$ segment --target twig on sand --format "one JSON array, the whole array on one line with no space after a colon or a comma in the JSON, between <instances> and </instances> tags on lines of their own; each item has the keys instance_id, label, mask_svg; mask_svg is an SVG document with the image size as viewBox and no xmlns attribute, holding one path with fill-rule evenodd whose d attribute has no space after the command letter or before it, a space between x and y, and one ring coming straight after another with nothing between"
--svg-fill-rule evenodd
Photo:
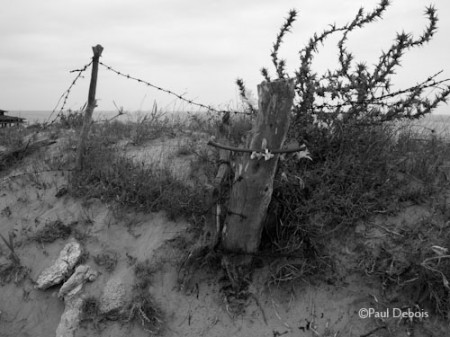
<instances>
[{"instance_id":1,"label":"twig on sand","mask_svg":"<svg viewBox=\"0 0 450 337\"><path fill-rule=\"evenodd\" d=\"M389 229L384 226L376 224L378 225L375 226L379 227L389 233L400 236L404 236L403 235L397 232L393 231Z\"/></svg>"},{"instance_id":2,"label":"twig on sand","mask_svg":"<svg viewBox=\"0 0 450 337\"><path fill-rule=\"evenodd\" d=\"M280 321L288 328L291 329L291 328L287 322L283 321L283 320L279 314L276 308L276 305L272 297L271 301L275 314Z\"/></svg>"},{"instance_id":3,"label":"twig on sand","mask_svg":"<svg viewBox=\"0 0 450 337\"><path fill-rule=\"evenodd\" d=\"M267 318L265 312L260 303L256 295L252 293L250 293L250 296L254 299L256 304L259 308L262 314L262 317L265 324L268 325Z\"/></svg>"}]
</instances>

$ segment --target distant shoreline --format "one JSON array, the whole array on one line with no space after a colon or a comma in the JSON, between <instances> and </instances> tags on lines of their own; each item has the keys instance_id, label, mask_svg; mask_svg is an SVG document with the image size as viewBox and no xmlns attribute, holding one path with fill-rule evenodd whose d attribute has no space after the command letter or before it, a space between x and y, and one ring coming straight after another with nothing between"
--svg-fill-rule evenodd
<instances>
[{"instance_id":1,"label":"distant shoreline","mask_svg":"<svg viewBox=\"0 0 450 337\"><path fill-rule=\"evenodd\" d=\"M431 114L417 121L410 121L413 125L417 123L417 126L433 129L438 133L450 133L450 114ZM36 123L42 123L55 118L58 112L47 111L43 110L11 110L7 112L8 115L23 118L25 118L25 123L29 125ZM135 111L133 112L128 112L119 118L121 121L133 120L135 121L139 118L152 113L149 111ZM93 120L106 120L111 118L117 116L118 112L116 111L103 111L94 111L93 116ZM187 116L188 113L195 114L197 112L169 112L163 116L173 117L183 115Z\"/></svg>"},{"instance_id":2,"label":"distant shoreline","mask_svg":"<svg viewBox=\"0 0 450 337\"><path fill-rule=\"evenodd\" d=\"M57 111L52 114L52 111L40 110L9 110L6 114L17 117L25 118L26 124L41 123L51 120L56 117L58 113ZM93 116L93 120L109 119L118 115L118 111L94 111ZM132 112L127 112L119 119L123 121L128 119L135 120L141 116L149 115L152 111L134 111ZM190 113L195 114L195 112L169 112L163 115L168 116L175 116ZM64 114L68 114L65 111Z\"/></svg>"},{"instance_id":3,"label":"distant shoreline","mask_svg":"<svg viewBox=\"0 0 450 337\"><path fill-rule=\"evenodd\" d=\"M26 119L26 124L32 124L37 122L40 123L46 122L49 119L55 118L58 112L54 112L52 115L52 111L40 110L41 111L35 110L12 110L8 111L8 115L14 116ZM94 111L93 117L95 120L103 118L109 118L117 115L117 111Z\"/></svg>"}]
</instances>

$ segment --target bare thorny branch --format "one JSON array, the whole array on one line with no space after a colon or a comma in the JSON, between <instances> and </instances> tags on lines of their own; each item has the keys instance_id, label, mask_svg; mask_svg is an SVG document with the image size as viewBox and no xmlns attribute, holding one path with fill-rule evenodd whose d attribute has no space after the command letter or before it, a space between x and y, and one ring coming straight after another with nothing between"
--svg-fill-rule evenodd
<instances>
[{"instance_id":1,"label":"bare thorny branch","mask_svg":"<svg viewBox=\"0 0 450 337\"><path fill-rule=\"evenodd\" d=\"M285 22L280 29L275 41L271 55L273 64L277 72L279 80L286 76L285 71L285 60L278 60L278 52L282 42L282 40L286 33L289 32L296 18L297 14L297 10L290 10Z\"/></svg>"},{"instance_id":2,"label":"bare thorny branch","mask_svg":"<svg viewBox=\"0 0 450 337\"><path fill-rule=\"evenodd\" d=\"M319 34L315 33L300 51L300 66L295 73L298 102L294 108L293 128L315 122L322 122L326 125L376 124L403 118L413 119L422 117L432 111L450 95L449 79L438 80L437 77L441 72L431 76L416 85L394 91L391 90L391 76L395 74L395 68L399 66L401 58L408 49L422 46L431 40L437 28L437 17L435 8L431 6L426 8L425 13L428 23L422 34L418 37L403 32L397 35L389 50L382 53L372 72L365 63L355 63L353 55L346 46L350 32L380 19L390 4L390 0L381 0L376 8L367 14L361 7L351 22L341 26L333 24ZM323 44L328 37L336 33L343 33L337 45L339 65L337 69L328 71L320 76L312 70L312 62L319 49L319 45ZM285 62L277 57L284 35L289 32L297 16L297 11L291 10L276 38L271 55L272 61L279 78L286 78ZM239 79L237 83L242 97L246 102L244 81ZM270 81L269 71L265 67L260 71L266 81ZM430 99L425 95L432 89L439 91Z\"/></svg>"},{"instance_id":3,"label":"bare thorny branch","mask_svg":"<svg viewBox=\"0 0 450 337\"><path fill-rule=\"evenodd\" d=\"M292 25L296 19L297 15L297 10L290 10L288 15L277 36L271 53L272 61L277 73L279 79L285 78L287 75L285 71L285 60L278 58L278 52L281 45L284 37L286 33L290 32ZM250 103L248 98L246 94L246 90L244 82L242 79L238 78L236 81L239 91L241 97L243 101L247 106L253 115L257 109ZM261 73L264 78L267 82L271 81L268 69L266 68L262 68Z\"/></svg>"},{"instance_id":4,"label":"bare thorny branch","mask_svg":"<svg viewBox=\"0 0 450 337\"><path fill-rule=\"evenodd\" d=\"M250 101L249 97L247 97L247 92L245 86L245 85L242 79L238 78L236 81L242 101L243 101L250 111L250 112L252 115L256 114L257 108L253 106L253 105Z\"/></svg>"},{"instance_id":5,"label":"bare thorny branch","mask_svg":"<svg viewBox=\"0 0 450 337\"><path fill-rule=\"evenodd\" d=\"M421 36L416 39L411 34L399 33L387 52L383 52L372 72L364 63L357 63L353 66L353 55L346 49L346 43L350 32L380 18L390 4L389 0L382 0L372 12L365 14L362 7L351 22L341 27L332 26L319 35L315 35L309 42L307 46L300 51L301 66L296 73L297 85L297 91L300 101L295 110L295 118L299 120L314 116L316 120L323 121L329 126L333 124L367 123L378 123L405 118L411 119L418 118L427 114L437 107L439 103L446 102L447 98L450 93L450 86L439 86L449 81L449 79L440 80L436 79L440 72L413 86L391 92L391 76L395 74L394 69L400 65L400 60L406 51L414 47L420 47L430 40L436 30L438 20L435 9L431 6L426 8L425 14L428 20L428 24ZM327 72L320 77L312 71L311 65L314 54L318 51L318 45L324 41L327 36L341 31L343 35L338 43L339 57L339 66L337 70ZM431 100L425 96L425 90L433 88L440 90Z\"/></svg>"}]
</instances>

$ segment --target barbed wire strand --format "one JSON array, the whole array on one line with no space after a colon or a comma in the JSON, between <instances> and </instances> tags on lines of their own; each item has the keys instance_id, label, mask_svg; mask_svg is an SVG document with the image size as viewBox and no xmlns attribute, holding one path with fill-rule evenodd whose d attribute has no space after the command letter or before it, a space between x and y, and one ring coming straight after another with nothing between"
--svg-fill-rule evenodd
<instances>
[{"instance_id":1,"label":"barbed wire strand","mask_svg":"<svg viewBox=\"0 0 450 337\"><path fill-rule=\"evenodd\" d=\"M45 126L52 125L58 118L62 113L65 107L69 97L72 89L76 83L77 81L88 68L92 63L92 60L90 63L86 64L83 68L79 69L71 70L70 73L77 72L78 72L77 76L74 79L66 91L64 91L62 95L60 97L55 107L52 111L47 120L44 124ZM58 114L54 117L52 121L49 123L49 121L58 108L59 104L63 100L62 106L59 110Z\"/></svg>"},{"instance_id":2,"label":"barbed wire strand","mask_svg":"<svg viewBox=\"0 0 450 337\"><path fill-rule=\"evenodd\" d=\"M176 93L171 90L165 89L149 82L119 71L115 69L110 66L103 63L103 62L99 61L99 64L106 68L107 70L111 71L120 76L146 85L153 88L166 93L175 97L191 105L206 109L209 111L217 113L232 113L237 114L252 115L252 113L239 111L220 110L216 109L211 106L196 102L192 99L188 99L179 94Z\"/></svg>"}]
</instances>

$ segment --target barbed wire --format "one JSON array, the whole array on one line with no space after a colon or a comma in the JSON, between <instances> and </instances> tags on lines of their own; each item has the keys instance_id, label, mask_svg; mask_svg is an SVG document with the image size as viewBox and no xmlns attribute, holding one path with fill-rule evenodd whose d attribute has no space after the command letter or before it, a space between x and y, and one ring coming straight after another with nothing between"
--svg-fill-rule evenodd
<instances>
[{"instance_id":1,"label":"barbed wire","mask_svg":"<svg viewBox=\"0 0 450 337\"><path fill-rule=\"evenodd\" d=\"M176 98L185 102L191 105L206 109L210 112L228 114L232 113L237 114L249 115L253 115L253 113L233 110L220 110L215 108L210 105L203 104L187 98L183 97L183 95L178 94L171 90L160 87L142 79L126 74L117 70L112 67L107 65L100 61L98 63L108 70L113 72L122 77L144 84L148 86L176 97ZM46 126L52 125L62 114L69 98L72 89L84 72L92 65L92 61L79 69L75 69L70 71L70 73L78 72L78 74L71 83L69 87L63 93L60 97L56 105L45 122L43 123L45 127ZM62 100L62 104L58 112L54 118L49 122L53 115L57 110Z\"/></svg>"},{"instance_id":2,"label":"barbed wire","mask_svg":"<svg viewBox=\"0 0 450 337\"><path fill-rule=\"evenodd\" d=\"M103 63L103 62L99 61L99 64L106 68L107 70L111 71L120 76L146 85L153 88L166 93L175 97L189 104L206 109L209 111L217 113L225 113L223 114L229 113L249 115L252 115L252 113L248 112L224 110L220 110L216 109L211 106L196 102L194 100L183 97L183 95L178 94L171 90L160 87L149 82L119 71L110 66Z\"/></svg>"},{"instance_id":3,"label":"barbed wire","mask_svg":"<svg viewBox=\"0 0 450 337\"><path fill-rule=\"evenodd\" d=\"M92 60L90 63L86 64L83 68L79 69L71 70L70 73L77 72L78 72L77 76L74 79L68 88L60 97L55 107L47 119L47 121L43 124L48 125L52 125L62 113L65 107L71 91L73 87L76 83L77 81L88 68L92 63ZM62 99L63 103L58 113L53 120L49 123L49 121L57 109L61 101Z\"/></svg>"}]
</instances>

